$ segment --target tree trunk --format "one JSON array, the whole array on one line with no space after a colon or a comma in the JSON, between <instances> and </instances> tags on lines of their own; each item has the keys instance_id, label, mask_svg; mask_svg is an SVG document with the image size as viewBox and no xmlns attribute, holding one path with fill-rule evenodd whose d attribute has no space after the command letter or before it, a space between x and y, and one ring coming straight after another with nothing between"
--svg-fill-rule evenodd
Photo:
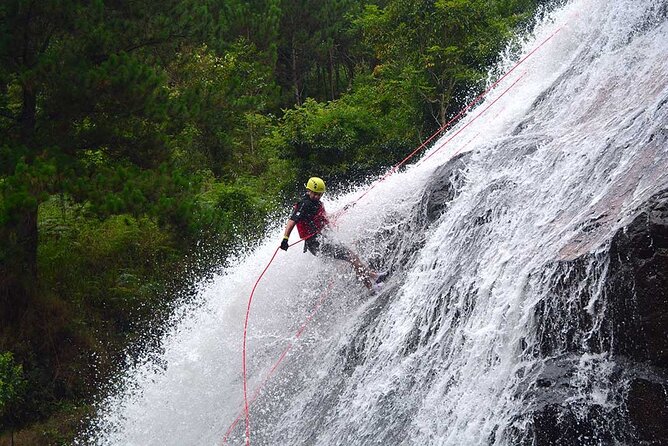
<instances>
[{"instance_id":1,"label":"tree trunk","mask_svg":"<svg viewBox=\"0 0 668 446\"><path fill-rule=\"evenodd\" d=\"M14 320L22 314L25 307L31 299L36 289L37 279L37 249L38 245L37 204L26 206L13 213L11 220L0 228L0 310L0 318L3 322Z\"/></svg>"},{"instance_id":2,"label":"tree trunk","mask_svg":"<svg viewBox=\"0 0 668 446\"><path fill-rule=\"evenodd\" d=\"M335 72L334 70L335 78L334 83L336 90L337 97L340 97L340 91L339 91L341 80L341 73L340 75L341 68L341 64L339 60L339 63L335 64Z\"/></svg>"},{"instance_id":3,"label":"tree trunk","mask_svg":"<svg viewBox=\"0 0 668 446\"><path fill-rule=\"evenodd\" d=\"M348 87L352 87L352 83L355 75L354 66L352 62L348 56L344 65L347 77L348 77L347 82L348 80Z\"/></svg>"},{"instance_id":4,"label":"tree trunk","mask_svg":"<svg viewBox=\"0 0 668 446\"><path fill-rule=\"evenodd\" d=\"M335 98L334 70L334 63L333 46L330 46L328 50L328 78L330 94L330 100L334 100Z\"/></svg>"},{"instance_id":5,"label":"tree trunk","mask_svg":"<svg viewBox=\"0 0 668 446\"><path fill-rule=\"evenodd\" d=\"M299 82L299 77L297 67L297 51L295 45L295 38L293 35L292 39L291 50L291 60L292 76L295 99L296 106L301 106L302 104L301 92Z\"/></svg>"},{"instance_id":6,"label":"tree trunk","mask_svg":"<svg viewBox=\"0 0 668 446\"><path fill-rule=\"evenodd\" d=\"M439 107L439 117L440 125L444 125L448 119L448 114L447 112L450 106L450 104L456 84L456 82L454 79L450 79L446 90L441 96Z\"/></svg>"}]
</instances>

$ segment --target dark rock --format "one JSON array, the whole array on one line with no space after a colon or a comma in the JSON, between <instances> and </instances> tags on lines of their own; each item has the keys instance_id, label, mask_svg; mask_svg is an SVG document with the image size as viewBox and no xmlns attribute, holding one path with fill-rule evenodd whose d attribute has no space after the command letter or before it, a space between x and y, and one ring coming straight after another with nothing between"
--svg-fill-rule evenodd
<instances>
[{"instance_id":1,"label":"dark rock","mask_svg":"<svg viewBox=\"0 0 668 446\"><path fill-rule=\"evenodd\" d=\"M605 270L604 254L586 256L570 261L558 262L542 271L541 274L550 274L549 278L543 278L551 292L549 298L540 301L536 307L536 319L541 321L537 326L538 343L535 354L539 357L550 357L567 353L590 353L597 354L609 348L609 333L593 331L594 323L591 312L586 309Z\"/></svg>"},{"instance_id":2,"label":"dark rock","mask_svg":"<svg viewBox=\"0 0 668 446\"><path fill-rule=\"evenodd\" d=\"M668 401L666 395L667 388L665 384L654 382L641 378L633 381L630 387L627 398L627 405L630 422L635 429L639 440L651 445L668 445Z\"/></svg>"},{"instance_id":3,"label":"dark rock","mask_svg":"<svg viewBox=\"0 0 668 446\"><path fill-rule=\"evenodd\" d=\"M518 390L518 397L524 401L525 411L518 419L516 425L527 426L511 435L511 444L526 445L603 445L626 444L654 446L668 445L668 408L666 398L666 374L663 370L622 358L611 360L604 357L590 358L588 367L606 372L596 374L584 387L577 377L581 367L581 355L571 354L541 361L521 378L522 382ZM605 398L598 397L596 403L586 396L591 388L606 389L607 394Z\"/></svg>"},{"instance_id":4,"label":"dark rock","mask_svg":"<svg viewBox=\"0 0 668 446\"><path fill-rule=\"evenodd\" d=\"M459 186L463 183L464 179L463 173L466 167L466 162L471 156L471 152L467 152L454 157L447 163L437 168L432 176L432 180L425 190L422 205L423 213L428 223L432 223L440 217L447 208L447 204L451 202L457 195Z\"/></svg>"},{"instance_id":5,"label":"dark rock","mask_svg":"<svg viewBox=\"0 0 668 446\"><path fill-rule=\"evenodd\" d=\"M656 195L646 204L645 208L633 222L614 236L610 250L610 268L606 287L608 298L612 305L611 319L614 325L615 338L613 348L613 352L668 369L668 190Z\"/></svg>"},{"instance_id":6,"label":"dark rock","mask_svg":"<svg viewBox=\"0 0 668 446\"><path fill-rule=\"evenodd\" d=\"M599 406L591 406L584 414L575 412L566 407L555 404L547 406L535 417L533 427L533 446L571 446L575 445L582 446L598 446L604 444L613 444L613 439L608 431L599 427L607 425L607 417Z\"/></svg>"},{"instance_id":7,"label":"dark rock","mask_svg":"<svg viewBox=\"0 0 668 446\"><path fill-rule=\"evenodd\" d=\"M516 444L547 445L588 445L627 444L655 446L668 444L668 191L662 191L643 204L633 221L614 235L608 252L590 254L574 260L558 262L539 274L550 274L546 278L551 296L536 307L538 338L534 350L529 352L541 367L524 375L518 397L525 399L525 412L520 418L529 426L514 436ZM605 404L582 399L593 387L606 390ZM572 379L583 371L580 361L587 354L589 365L585 381ZM598 285L602 278L603 284L602 293Z\"/></svg>"}]
</instances>

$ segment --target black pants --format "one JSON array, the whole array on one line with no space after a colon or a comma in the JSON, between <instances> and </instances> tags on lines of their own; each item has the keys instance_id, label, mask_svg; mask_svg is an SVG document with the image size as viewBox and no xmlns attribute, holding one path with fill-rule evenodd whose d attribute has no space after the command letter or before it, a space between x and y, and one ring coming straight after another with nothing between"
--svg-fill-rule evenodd
<instances>
[{"instance_id":1,"label":"black pants","mask_svg":"<svg viewBox=\"0 0 668 446\"><path fill-rule=\"evenodd\" d=\"M351 261L350 254L350 250L343 245L322 239L322 235L316 235L304 241L305 243L304 252L307 250L316 256L321 254L327 257L347 261Z\"/></svg>"}]
</instances>

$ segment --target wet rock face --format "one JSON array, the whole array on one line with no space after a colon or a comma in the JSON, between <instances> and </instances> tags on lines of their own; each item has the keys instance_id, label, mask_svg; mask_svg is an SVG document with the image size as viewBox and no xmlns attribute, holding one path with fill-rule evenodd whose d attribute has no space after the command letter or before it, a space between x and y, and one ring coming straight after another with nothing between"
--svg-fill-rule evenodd
<instances>
[{"instance_id":1,"label":"wet rock face","mask_svg":"<svg viewBox=\"0 0 668 446\"><path fill-rule=\"evenodd\" d=\"M609 277L606 286L612 308L611 318L616 335L613 342L613 352L643 364L648 364L661 373L662 377L651 379L638 377L630 382L626 399L629 422L640 442L650 445L668 445L668 337L668 191L664 191L651 199L647 204L644 211L626 228L615 235L610 250L611 259Z\"/></svg>"},{"instance_id":2,"label":"wet rock face","mask_svg":"<svg viewBox=\"0 0 668 446\"><path fill-rule=\"evenodd\" d=\"M668 191L664 191L648 202L644 211L626 228L615 235L610 250L611 265L607 287L610 300L614 303L612 316L617 335L613 347L613 352L663 368L668 368Z\"/></svg>"},{"instance_id":3,"label":"wet rock face","mask_svg":"<svg viewBox=\"0 0 668 446\"><path fill-rule=\"evenodd\" d=\"M630 423L634 428L637 438L646 444L655 445L664 445L668 444L668 399L666 395L666 381L658 382L641 378L633 380L630 386L627 398L627 407Z\"/></svg>"},{"instance_id":4,"label":"wet rock face","mask_svg":"<svg viewBox=\"0 0 668 446\"><path fill-rule=\"evenodd\" d=\"M579 373L582 359L580 355L573 354L546 360L541 369L526 377L526 399L525 404L527 427L509 443L525 446L545 446L564 445L593 446L623 444L653 446L668 445L668 400L666 396L666 376L665 371L622 358L611 361L603 357L591 360L589 367L600 369L598 375L582 387L582 377Z\"/></svg>"},{"instance_id":5,"label":"wet rock face","mask_svg":"<svg viewBox=\"0 0 668 446\"><path fill-rule=\"evenodd\" d=\"M471 152L467 152L456 156L447 163L437 169L432 176L432 180L427 187L423 199L421 213L426 220L427 224L430 224L437 220L447 209L448 204L457 196L457 188L460 187L464 180L463 172L466 170L466 162L471 158Z\"/></svg>"},{"instance_id":6,"label":"wet rock face","mask_svg":"<svg viewBox=\"0 0 668 446\"><path fill-rule=\"evenodd\" d=\"M570 411L565 411L558 405L549 405L541 412L541 416L536 419L534 440L536 445L565 446L577 445L582 446L609 444L615 444L609 432L600 428L601 412L599 406L593 406L585 416L584 419Z\"/></svg>"},{"instance_id":7,"label":"wet rock face","mask_svg":"<svg viewBox=\"0 0 668 446\"><path fill-rule=\"evenodd\" d=\"M597 331L586 308L592 295L586 283L599 281L596 275L602 271L591 266L603 263L592 255L560 264L550 282L555 298L539 306L535 314L539 322L538 347L534 353L537 358L546 358L542 369L527 377L529 426L519 437L517 443L534 445L609 444L668 445L668 191L663 191L645 203L633 222L615 234L610 246L608 269L604 270L603 307L596 308L604 313L603 325ZM600 355L596 361L607 364L608 372L597 374L600 381L594 385L608 392L604 404L574 402L582 390L573 380L582 366L578 358L588 355Z\"/></svg>"},{"instance_id":8,"label":"wet rock face","mask_svg":"<svg viewBox=\"0 0 668 446\"><path fill-rule=\"evenodd\" d=\"M402 270L406 270L412 263L414 258L424 244L426 230L446 212L450 203L457 195L464 181L464 173L467 161L472 154L468 152L454 157L445 164L437 168L432 174L421 201L415 206L410 218L404 221L400 220L399 224L386 230L379 231L376 236L380 240L385 240L392 249L388 249L379 259L371 259L372 267L379 269L390 268L396 274L394 265L402 265Z\"/></svg>"}]
</instances>

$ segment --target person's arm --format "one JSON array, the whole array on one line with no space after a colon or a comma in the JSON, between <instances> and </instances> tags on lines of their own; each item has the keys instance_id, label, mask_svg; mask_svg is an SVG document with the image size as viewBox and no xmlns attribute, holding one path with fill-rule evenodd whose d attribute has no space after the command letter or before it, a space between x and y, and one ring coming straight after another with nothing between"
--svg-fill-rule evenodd
<instances>
[{"instance_id":1,"label":"person's arm","mask_svg":"<svg viewBox=\"0 0 668 446\"><path fill-rule=\"evenodd\" d=\"M288 239L292 231L296 224L295 220L289 219L285 229L284 235L284 239Z\"/></svg>"},{"instance_id":2,"label":"person's arm","mask_svg":"<svg viewBox=\"0 0 668 446\"><path fill-rule=\"evenodd\" d=\"M285 229L283 238L281 243L280 248L286 251L288 251L287 250L289 246L288 242L290 234L296 224L295 220L289 219Z\"/></svg>"}]
</instances>

